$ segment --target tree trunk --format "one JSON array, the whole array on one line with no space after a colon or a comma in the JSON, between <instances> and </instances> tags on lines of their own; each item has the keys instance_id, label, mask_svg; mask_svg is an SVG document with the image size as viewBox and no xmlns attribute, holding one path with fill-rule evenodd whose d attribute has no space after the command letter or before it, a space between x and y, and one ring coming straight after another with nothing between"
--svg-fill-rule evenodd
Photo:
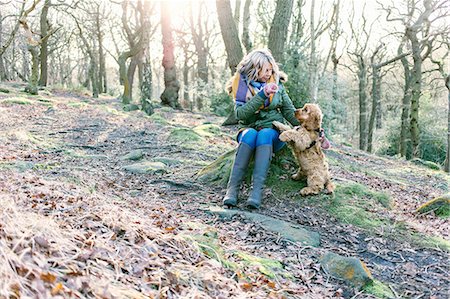
<instances>
[{"instance_id":1,"label":"tree trunk","mask_svg":"<svg viewBox=\"0 0 450 299\"><path fill-rule=\"evenodd\" d=\"M338 79L337 71L337 67L339 63L339 58L337 58L335 53L332 54L333 69L332 76L333 80L332 87L332 98L334 102L338 102L339 101L337 83L337 77Z\"/></svg>"},{"instance_id":2,"label":"tree trunk","mask_svg":"<svg viewBox=\"0 0 450 299\"><path fill-rule=\"evenodd\" d=\"M359 92L359 147L362 151L367 149L367 100L366 87L367 83L366 80L367 76L367 72L365 62L363 57L359 55L358 58L358 70Z\"/></svg>"},{"instance_id":3,"label":"tree trunk","mask_svg":"<svg viewBox=\"0 0 450 299\"><path fill-rule=\"evenodd\" d=\"M40 35L41 39L40 52L40 71L39 86L47 86L48 74L48 38L47 38L49 26L48 17L48 11L51 5L51 0L45 0L44 5L41 12L40 19L40 27L41 31Z\"/></svg>"},{"instance_id":4,"label":"tree trunk","mask_svg":"<svg viewBox=\"0 0 450 299\"><path fill-rule=\"evenodd\" d=\"M235 5L235 7L234 20L237 27L238 33L239 31L240 16L241 0L236 0Z\"/></svg>"},{"instance_id":5,"label":"tree trunk","mask_svg":"<svg viewBox=\"0 0 450 299\"><path fill-rule=\"evenodd\" d=\"M148 115L149 115L153 114L154 110L153 106L151 102L152 90L152 72L149 54L148 52L146 56L145 54L145 60L143 64L143 80L141 86L141 102L142 110Z\"/></svg>"},{"instance_id":6,"label":"tree trunk","mask_svg":"<svg viewBox=\"0 0 450 299\"><path fill-rule=\"evenodd\" d=\"M284 57L285 47L290 20L292 12L293 4L293 0L277 0L276 10L271 25L269 34L268 47L271 51L276 61L282 64L284 63Z\"/></svg>"},{"instance_id":7,"label":"tree trunk","mask_svg":"<svg viewBox=\"0 0 450 299\"><path fill-rule=\"evenodd\" d=\"M421 49L415 30L407 28L407 35L411 43L413 55L413 66L411 74L411 90L412 88L411 97L411 105L410 126L412 149L412 157L419 157L419 102L421 94L422 67Z\"/></svg>"},{"instance_id":8,"label":"tree trunk","mask_svg":"<svg viewBox=\"0 0 450 299\"><path fill-rule=\"evenodd\" d=\"M161 25L162 35L163 55L163 59L162 63L164 70L164 77L165 89L161 95L161 101L163 105L169 106L173 108L180 108L180 105L178 101L178 93L180 86L177 77L174 54L174 48L172 35L171 22L171 14L170 9L167 2L163 1L161 4Z\"/></svg>"},{"instance_id":9,"label":"tree trunk","mask_svg":"<svg viewBox=\"0 0 450 299\"><path fill-rule=\"evenodd\" d=\"M252 48L252 44L249 33L250 15L250 8L251 0L246 0L244 5L243 20L242 42L245 48L247 53L249 53L250 52Z\"/></svg>"},{"instance_id":10,"label":"tree trunk","mask_svg":"<svg viewBox=\"0 0 450 299\"><path fill-rule=\"evenodd\" d=\"M198 110L201 111L203 108L204 96L204 92L207 87L208 81L208 74L207 57L208 53L207 50L207 46L204 41L205 33L202 26L201 19L201 13L198 13L197 25L194 24L192 11L191 9L190 14L191 31L193 38L197 56L197 85L198 95L196 105ZM236 7L236 12L239 13L239 9ZM240 3L236 3L237 7L239 6L240 8Z\"/></svg>"},{"instance_id":11,"label":"tree trunk","mask_svg":"<svg viewBox=\"0 0 450 299\"><path fill-rule=\"evenodd\" d=\"M449 173L450 173L450 73L446 78L445 84L448 90L448 122L447 141L447 150L445 163L444 170Z\"/></svg>"},{"instance_id":12,"label":"tree trunk","mask_svg":"<svg viewBox=\"0 0 450 299\"><path fill-rule=\"evenodd\" d=\"M411 103L411 90L410 85L411 79L411 75L410 71L406 57L403 57L401 60L404 70L404 75L405 79L403 91L402 106L401 122L401 126L399 150L400 156L408 158L407 155L407 143L409 131L410 115L409 115Z\"/></svg>"},{"instance_id":13,"label":"tree trunk","mask_svg":"<svg viewBox=\"0 0 450 299\"><path fill-rule=\"evenodd\" d=\"M380 100L380 68L376 65L372 65L372 109L369 122L369 130L367 138L367 151L371 153L373 144L372 145L376 117Z\"/></svg>"},{"instance_id":14,"label":"tree trunk","mask_svg":"<svg viewBox=\"0 0 450 299\"><path fill-rule=\"evenodd\" d=\"M191 102L189 96L189 71L187 49L183 49L185 50L185 54L183 68L183 93L183 99L185 103L189 105L189 110L192 111L192 107Z\"/></svg>"},{"instance_id":15,"label":"tree trunk","mask_svg":"<svg viewBox=\"0 0 450 299\"><path fill-rule=\"evenodd\" d=\"M6 71L3 59L3 52L4 54L3 50L0 54L0 81L8 80L7 79ZM3 19L1 11L0 12L0 47L3 47L3 38L2 40L3 32Z\"/></svg>"},{"instance_id":16,"label":"tree trunk","mask_svg":"<svg viewBox=\"0 0 450 299\"><path fill-rule=\"evenodd\" d=\"M231 5L229 0L216 0L216 5L221 32L224 42L227 54L228 64L232 74L236 71L237 66L243 57L243 53L237 29L233 17L231 9Z\"/></svg>"},{"instance_id":17,"label":"tree trunk","mask_svg":"<svg viewBox=\"0 0 450 299\"><path fill-rule=\"evenodd\" d=\"M108 92L107 91L107 84L106 65L104 52L103 47L103 36L101 23L100 16L100 5L98 5L97 8L97 13L95 17L96 23L96 29L98 44L99 63L98 84L99 88L99 92L104 93Z\"/></svg>"},{"instance_id":18,"label":"tree trunk","mask_svg":"<svg viewBox=\"0 0 450 299\"><path fill-rule=\"evenodd\" d=\"M310 101L314 103L318 102L317 101L317 94L318 90L317 85L318 74L317 65L317 60L315 44L316 38L315 33L315 0L311 0L310 23L310 29L311 33L310 44L310 48L309 71L309 93Z\"/></svg>"},{"instance_id":19,"label":"tree trunk","mask_svg":"<svg viewBox=\"0 0 450 299\"><path fill-rule=\"evenodd\" d=\"M28 85L25 89L25 91L33 95L37 95L38 94L38 90L39 68L39 53L38 46L28 45L28 50L30 53L32 57L32 64L31 75L28 81Z\"/></svg>"}]
</instances>

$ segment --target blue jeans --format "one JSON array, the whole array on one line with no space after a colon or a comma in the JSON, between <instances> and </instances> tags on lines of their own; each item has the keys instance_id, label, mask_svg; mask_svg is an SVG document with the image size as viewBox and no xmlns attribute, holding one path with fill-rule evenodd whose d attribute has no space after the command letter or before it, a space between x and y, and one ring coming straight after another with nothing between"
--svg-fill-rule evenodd
<instances>
[{"instance_id":1,"label":"blue jeans","mask_svg":"<svg viewBox=\"0 0 450 299\"><path fill-rule=\"evenodd\" d=\"M247 128L239 133L236 140L240 143L242 142L247 144L253 149L261 145L273 145L273 152L278 151L286 144L279 139L279 132L271 128L265 128L258 131L252 128Z\"/></svg>"}]
</instances>

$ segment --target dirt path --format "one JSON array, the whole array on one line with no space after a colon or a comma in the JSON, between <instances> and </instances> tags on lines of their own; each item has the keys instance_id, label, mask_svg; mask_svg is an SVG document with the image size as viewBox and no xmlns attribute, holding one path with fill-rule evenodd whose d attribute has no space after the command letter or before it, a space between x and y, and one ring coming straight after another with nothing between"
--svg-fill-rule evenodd
<instances>
[{"instance_id":1,"label":"dirt path","mask_svg":"<svg viewBox=\"0 0 450 299\"><path fill-rule=\"evenodd\" d=\"M1 149L0 188L4 197L16 204L5 209L9 213L26 214L34 220L32 227L9 216L0 222L0 239L10 240L3 244L11 249L10 264L15 274L9 277L11 289L20 294L26 291L74 297L94 297L99 294L108 297L119 294L138 297L136 291L162 298L206 296L217 298L323 298L328 297L371 298L367 295L327 275L317 262L323 249L344 255L360 257L368 266L374 277L388 284L396 295L407 298L449 298L449 276L448 253L439 249L424 248L407 242L386 238L383 232L370 233L351 225L343 224L326 213L321 207L305 203L292 194L282 198L268 191L262 214L304 225L321 234L322 249L311 248L287 241L238 216L226 222L204 212L209 205L220 205L224 190L205 185L192 179L197 171L234 146L234 142L225 128L219 137L204 137L205 148L172 142L169 128L192 127L208 123L218 123L217 119L206 115L175 112L164 108L157 111L164 119L148 118L140 112L122 113L116 100L105 98L96 100L55 92L53 97L31 98L31 105L4 101L0 105ZM214 263L204 255L199 255L189 242L180 237L191 231L187 224L193 221L214 228L222 247L228 251L241 250L256 256L282 261L291 278L279 276L269 279L251 265L245 268L245 277ZM132 174L123 169L130 162L121 158L135 149L143 150L144 160L164 162L171 167L149 174ZM441 235L448 237L448 222L429 217L415 220L426 222L423 231L428 233L434 226ZM359 178L347 170L337 167L332 169L333 173L373 187L379 186L381 179ZM398 209L407 209L406 200L412 194L399 191L399 185L386 183L382 187L400 195ZM432 186L426 184L412 192L416 201L426 192L438 192ZM403 214L390 213L387 217L407 218L409 210ZM28 228L20 233L11 227L21 225ZM45 225L47 215L53 220ZM27 248L37 252L33 257ZM154 267L147 266L150 258ZM360 157L351 157L353 162Z\"/></svg>"}]
</instances>

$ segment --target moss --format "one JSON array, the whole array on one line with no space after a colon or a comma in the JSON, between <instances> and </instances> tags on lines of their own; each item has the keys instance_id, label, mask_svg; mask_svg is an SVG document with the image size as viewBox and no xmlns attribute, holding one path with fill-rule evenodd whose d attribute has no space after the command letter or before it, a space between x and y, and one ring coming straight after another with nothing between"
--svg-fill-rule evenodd
<instances>
[{"instance_id":1,"label":"moss","mask_svg":"<svg viewBox=\"0 0 450 299\"><path fill-rule=\"evenodd\" d=\"M11 98L7 98L1 101L4 103L9 104L27 105L30 105L34 102L26 98L22 97L9 97Z\"/></svg>"},{"instance_id":2,"label":"moss","mask_svg":"<svg viewBox=\"0 0 450 299\"><path fill-rule=\"evenodd\" d=\"M219 126L212 124L204 124L194 128L193 131L197 133L198 135L207 137L211 137L215 136L220 135L221 131Z\"/></svg>"},{"instance_id":3,"label":"moss","mask_svg":"<svg viewBox=\"0 0 450 299\"><path fill-rule=\"evenodd\" d=\"M233 254L243 260L246 265L257 267L259 272L263 274L272 279L276 277L277 272L283 271L284 267L280 262L275 260L253 256L248 254L241 251L237 251Z\"/></svg>"},{"instance_id":4,"label":"moss","mask_svg":"<svg viewBox=\"0 0 450 299\"><path fill-rule=\"evenodd\" d=\"M378 298L396 298L395 294L392 292L390 288L381 282L377 280L373 280L372 282L367 284L363 289L363 291L369 294L371 294L377 297Z\"/></svg>"},{"instance_id":5,"label":"moss","mask_svg":"<svg viewBox=\"0 0 450 299\"><path fill-rule=\"evenodd\" d=\"M417 165L423 166L429 168L433 170L439 170L442 168L439 165L433 162L420 159L421 158L415 158L411 160L411 162Z\"/></svg>"},{"instance_id":6,"label":"moss","mask_svg":"<svg viewBox=\"0 0 450 299\"><path fill-rule=\"evenodd\" d=\"M168 124L168 121L162 116L158 113L155 113L150 116L147 117L152 120L154 122L159 124L164 125Z\"/></svg>"},{"instance_id":7,"label":"moss","mask_svg":"<svg viewBox=\"0 0 450 299\"><path fill-rule=\"evenodd\" d=\"M218 186L225 187L228 181L230 174L233 161L235 154L236 150L231 150L218 158L212 163L208 165L202 169L197 173L196 178L197 179L203 182Z\"/></svg>"},{"instance_id":8,"label":"moss","mask_svg":"<svg viewBox=\"0 0 450 299\"><path fill-rule=\"evenodd\" d=\"M434 236L426 236L422 234L414 233L412 236L412 241L417 244L419 244L427 248L438 248L445 251L450 252L450 242L440 237Z\"/></svg>"},{"instance_id":9,"label":"moss","mask_svg":"<svg viewBox=\"0 0 450 299\"><path fill-rule=\"evenodd\" d=\"M78 108L84 108L88 106L88 104L83 102L69 102L67 105L71 107Z\"/></svg>"},{"instance_id":10,"label":"moss","mask_svg":"<svg viewBox=\"0 0 450 299\"><path fill-rule=\"evenodd\" d=\"M183 128L174 128L170 133L168 140L181 143L190 143L197 142L203 139L202 137L192 130L191 129Z\"/></svg>"},{"instance_id":11,"label":"moss","mask_svg":"<svg viewBox=\"0 0 450 299\"><path fill-rule=\"evenodd\" d=\"M444 195L427 202L421 206L415 211L420 214L424 214L432 212L436 215L442 218L449 218L450 216L450 194L445 194L447 195Z\"/></svg>"}]
</instances>

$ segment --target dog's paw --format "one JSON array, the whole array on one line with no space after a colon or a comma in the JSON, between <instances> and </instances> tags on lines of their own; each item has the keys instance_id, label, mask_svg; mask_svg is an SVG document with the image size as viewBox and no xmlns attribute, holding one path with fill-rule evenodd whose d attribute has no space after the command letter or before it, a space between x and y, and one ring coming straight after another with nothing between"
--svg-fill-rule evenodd
<instances>
[{"instance_id":1,"label":"dog's paw","mask_svg":"<svg viewBox=\"0 0 450 299\"><path fill-rule=\"evenodd\" d=\"M291 176L292 179L298 181L303 179L307 177L302 173L297 172L297 173Z\"/></svg>"},{"instance_id":2,"label":"dog's paw","mask_svg":"<svg viewBox=\"0 0 450 299\"><path fill-rule=\"evenodd\" d=\"M316 190L310 187L306 187L302 189L301 188L300 193L303 196L315 195L320 193Z\"/></svg>"},{"instance_id":3,"label":"dog's paw","mask_svg":"<svg viewBox=\"0 0 450 299\"><path fill-rule=\"evenodd\" d=\"M273 121L272 124L275 128L281 131L287 130L286 129L286 125L285 125L278 121Z\"/></svg>"},{"instance_id":4,"label":"dog's paw","mask_svg":"<svg viewBox=\"0 0 450 299\"><path fill-rule=\"evenodd\" d=\"M285 142L289 141L288 134L287 135L284 131L281 135L280 133L279 139L283 142Z\"/></svg>"}]
</instances>

